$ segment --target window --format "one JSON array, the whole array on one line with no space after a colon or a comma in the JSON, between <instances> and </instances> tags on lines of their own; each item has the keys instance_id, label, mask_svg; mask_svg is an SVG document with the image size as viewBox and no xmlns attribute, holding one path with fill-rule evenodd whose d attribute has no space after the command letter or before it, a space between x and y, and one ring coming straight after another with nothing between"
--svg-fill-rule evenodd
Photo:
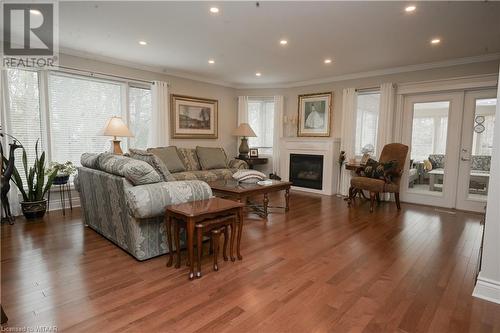
<instances>
[{"instance_id":1,"label":"window","mask_svg":"<svg viewBox=\"0 0 500 333\"><path fill-rule=\"evenodd\" d=\"M122 116L121 103L121 84L88 79L76 76L70 76L62 74L50 74L49 79L49 110L51 150L52 160L62 162L69 160L79 165L81 155L86 152L101 152L108 149L110 138L98 135L101 128L110 116Z\"/></svg>"},{"instance_id":2,"label":"window","mask_svg":"<svg viewBox=\"0 0 500 333\"><path fill-rule=\"evenodd\" d=\"M127 83L59 72L50 72L42 74L32 71L10 69L6 71L7 85L7 121L9 132L20 140L27 150L29 163L33 163L35 142L40 139L40 148L46 151L48 161L64 162L68 160L79 166L81 154L85 152L102 152L109 149L111 138L98 135L108 118L114 115L122 116L135 136L129 142L131 146L142 148L147 147L152 114L151 91L145 87L131 87ZM16 163L17 169L22 170L21 158L18 154ZM47 100L40 93L42 86L47 88ZM127 140L123 140L122 147L126 146ZM47 105L47 110L40 105Z\"/></svg>"},{"instance_id":3,"label":"window","mask_svg":"<svg viewBox=\"0 0 500 333\"><path fill-rule=\"evenodd\" d=\"M7 92L8 122L9 134L15 136L26 149L28 160L28 166L32 165L35 159L35 145L37 140L39 140L39 149L43 150L45 145L44 138L42 134L42 121L40 113L40 101L38 85L39 80L38 73L33 71L26 71L6 69L7 79ZM16 157L15 164L24 183L27 184L21 157L21 149L16 151ZM8 154L8 147L4 147L5 153Z\"/></svg>"},{"instance_id":4,"label":"window","mask_svg":"<svg viewBox=\"0 0 500 333\"><path fill-rule=\"evenodd\" d=\"M149 135L151 127L152 109L151 94L151 90L149 89L134 87L129 87L129 127L135 137L129 139L129 145L135 148L144 149L148 147Z\"/></svg>"},{"instance_id":5,"label":"window","mask_svg":"<svg viewBox=\"0 0 500 333\"><path fill-rule=\"evenodd\" d=\"M249 124L258 137L249 138L249 146L252 148L259 148L259 154L266 155L272 155L274 128L274 111L275 105L274 98L248 98L248 120Z\"/></svg>"},{"instance_id":6,"label":"window","mask_svg":"<svg viewBox=\"0 0 500 333\"><path fill-rule=\"evenodd\" d=\"M412 130L411 159L418 162L428 159L430 154L445 154L446 150L448 115L450 103L446 100L441 102L435 102L415 103L414 106Z\"/></svg>"},{"instance_id":7,"label":"window","mask_svg":"<svg viewBox=\"0 0 500 333\"><path fill-rule=\"evenodd\" d=\"M363 155L363 148L371 145L373 148L371 155L375 155L376 151L378 122L380 103L380 93L378 92L371 92L359 93L357 97L356 129L355 144L355 154L359 156Z\"/></svg>"}]
</instances>

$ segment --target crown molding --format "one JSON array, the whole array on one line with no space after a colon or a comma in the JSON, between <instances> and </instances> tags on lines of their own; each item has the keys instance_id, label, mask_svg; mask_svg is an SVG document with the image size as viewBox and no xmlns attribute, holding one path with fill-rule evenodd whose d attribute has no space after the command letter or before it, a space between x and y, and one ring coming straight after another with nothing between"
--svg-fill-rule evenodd
<instances>
[{"instance_id":1,"label":"crown molding","mask_svg":"<svg viewBox=\"0 0 500 333\"><path fill-rule=\"evenodd\" d=\"M62 56L67 55L81 58L86 60L90 60L103 62L135 69L183 79L186 79L194 81L216 85L230 88L234 88L236 84L220 80L210 79L205 77L183 72L163 68L158 66L138 64L133 62L95 54L66 48L60 48L59 52Z\"/></svg>"},{"instance_id":2,"label":"crown molding","mask_svg":"<svg viewBox=\"0 0 500 333\"><path fill-rule=\"evenodd\" d=\"M433 69L449 67L460 65L500 60L500 53L496 53L452 59L443 61L403 66L363 72L340 75L317 79L287 83L265 84L252 85L238 84L221 80L210 79L203 76L163 68L159 66L144 65L122 60L72 49L60 48L60 54L73 56L89 60L94 60L136 69L178 78L185 79L236 89L275 89L294 88L336 82L379 76Z\"/></svg>"},{"instance_id":3,"label":"crown molding","mask_svg":"<svg viewBox=\"0 0 500 333\"><path fill-rule=\"evenodd\" d=\"M436 62L410 65L383 69L349 74L341 75L318 79L303 81L299 81L291 83L263 85L238 85L233 88L240 89L256 89L271 88L275 89L292 88L308 86L336 82L371 77L388 75L409 72L449 67L468 64L500 60L500 53L495 53L491 54L488 54L476 56L452 59Z\"/></svg>"}]
</instances>

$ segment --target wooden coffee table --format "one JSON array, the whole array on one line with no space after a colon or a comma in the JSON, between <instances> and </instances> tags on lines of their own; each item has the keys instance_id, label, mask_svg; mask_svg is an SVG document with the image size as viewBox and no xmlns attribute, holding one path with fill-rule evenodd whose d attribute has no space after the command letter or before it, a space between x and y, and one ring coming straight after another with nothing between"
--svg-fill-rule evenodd
<instances>
[{"instance_id":1,"label":"wooden coffee table","mask_svg":"<svg viewBox=\"0 0 500 333\"><path fill-rule=\"evenodd\" d=\"M235 180L220 180L222 181L209 182L210 187L215 195L232 199L242 203L245 203L247 207L251 209L263 217L267 218L268 214L268 208L284 208L287 212L289 209L289 194L292 183L291 182L272 180L269 185L261 185L254 183L240 183ZM285 191L285 207L275 206L269 206L269 201L268 194L272 192L277 192L280 191ZM263 203L262 205L250 203L249 198L257 195L263 195Z\"/></svg>"}]
</instances>

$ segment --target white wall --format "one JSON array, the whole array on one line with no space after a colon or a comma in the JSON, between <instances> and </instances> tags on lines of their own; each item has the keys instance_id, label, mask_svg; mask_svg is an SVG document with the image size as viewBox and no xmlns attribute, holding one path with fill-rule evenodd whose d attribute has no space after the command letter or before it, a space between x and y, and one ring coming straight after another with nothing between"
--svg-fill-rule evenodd
<instances>
[{"instance_id":1,"label":"white wall","mask_svg":"<svg viewBox=\"0 0 500 333\"><path fill-rule=\"evenodd\" d=\"M481 269L473 295L480 298L495 302L500 304L500 203L500 122L497 120L500 119L500 103L497 103L496 112L496 117L493 148L490 173L490 190L488 194L487 208L485 224L483 249L482 264ZM497 101L500 101L500 84L498 87Z\"/></svg>"}]
</instances>

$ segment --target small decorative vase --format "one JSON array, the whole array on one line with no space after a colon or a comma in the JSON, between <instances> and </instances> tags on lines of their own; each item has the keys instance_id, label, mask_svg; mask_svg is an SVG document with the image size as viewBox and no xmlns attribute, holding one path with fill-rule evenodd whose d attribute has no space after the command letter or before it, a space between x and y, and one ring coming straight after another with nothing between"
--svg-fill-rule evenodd
<instances>
[{"instance_id":1,"label":"small decorative vase","mask_svg":"<svg viewBox=\"0 0 500 333\"><path fill-rule=\"evenodd\" d=\"M21 202L21 206L23 214L24 215L26 219L31 219L42 218L45 214L47 207L47 201L48 200L44 199L40 201L28 202Z\"/></svg>"}]
</instances>

